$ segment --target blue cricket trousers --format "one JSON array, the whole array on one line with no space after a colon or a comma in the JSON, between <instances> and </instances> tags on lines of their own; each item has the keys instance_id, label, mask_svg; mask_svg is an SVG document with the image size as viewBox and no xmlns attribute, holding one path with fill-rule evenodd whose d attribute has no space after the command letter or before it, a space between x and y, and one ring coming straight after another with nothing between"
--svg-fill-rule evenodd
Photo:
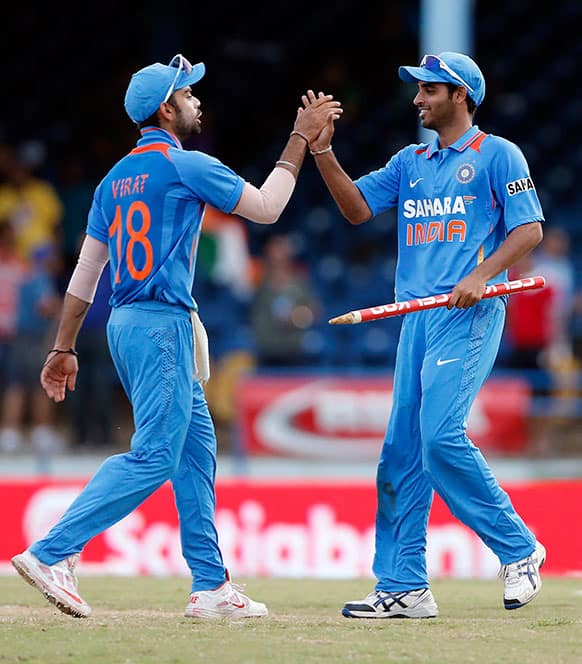
<instances>
[{"instance_id":1,"label":"blue cricket trousers","mask_svg":"<svg viewBox=\"0 0 582 664\"><path fill-rule=\"evenodd\" d=\"M216 441L214 428L202 388L193 378L193 336L189 312L180 307L159 302L140 302L112 309L107 328L109 347L120 379L132 405L135 429L130 451L107 459L47 536L29 548L43 563L51 565L81 550L89 540L128 515L167 480L172 482L179 517L182 551L193 576L192 591L212 589L223 583L226 577L214 522L215 506Z\"/></svg>"},{"instance_id":2,"label":"blue cricket trousers","mask_svg":"<svg viewBox=\"0 0 582 664\"><path fill-rule=\"evenodd\" d=\"M376 590L397 591L425 588L429 585L425 558L427 525L434 489L441 496L455 517L472 529L499 558L503 565L528 556L535 549L535 539L513 507L507 494L502 490L481 453L466 435L466 422L472 403L493 367L501 338L505 317L505 305L500 298L492 298L465 310L439 308L404 316L395 366L393 406L377 471L376 547L373 568L377 580Z\"/></svg>"}]
</instances>

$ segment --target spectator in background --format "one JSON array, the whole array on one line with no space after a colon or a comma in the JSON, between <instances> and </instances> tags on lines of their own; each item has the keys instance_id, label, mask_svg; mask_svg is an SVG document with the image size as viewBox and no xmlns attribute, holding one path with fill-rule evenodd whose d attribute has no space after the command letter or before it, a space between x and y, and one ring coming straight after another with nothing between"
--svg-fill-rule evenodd
<instances>
[{"instance_id":1,"label":"spectator in background","mask_svg":"<svg viewBox=\"0 0 582 664\"><path fill-rule=\"evenodd\" d=\"M54 427L54 413L53 406L38 381L38 372L44 361L49 336L53 334L56 317L60 309L60 299L54 283L55 256L53 248L45 248L37 251L22 273L22 279L18 285L15 336L11 346L6 389L2 404L0 441L6 451L20 451L24 442L23 431L26 424L30 424L30 440L33 450L43 455L52 454L63 449L65 443Z\"/></svg>"},{"instance_id":2,"label":"spectator in background","mask_svg":"<svg viewBox=\"0 0 582 664\"><path fill-rule=\"evenodd\" d=\"M571 427L579 394L578 389L578 375L581 363L574 353L575 280L574 264L570 255L570 237L566 229L559 227L549 227L545 233L544 238L534 255L534 271L544 276L553 295L550 305L549 316L551 320L552 336L540 359L543 367L549 374L551 382L551 399L545 412L545 420L537 430L534 439L535 444L534 451L539 454L557 453L556 441L567 440L565 433Z\"/></svg>"},{"instance_id":3,"label":"spectator in background","mask_svg":"<svg viewBox=\"0 0 582 664\"><path fill-rule=\"evenodd\" d=\"M197 264L197 271L203 271L205 275L198 275L213 281L216 285L224 287L231 291L234 296L241 300L248 301L252 295L253 287L253 261L250 254L248 230L240 217L222 212L211 206L206 204L204 214Z\"/></svg>"},{"instance_id":4,"label":"spectator in background","mask_svg":"<svg viewBox=\"0 0 582 664\"><path fill-rule=\"evenodd\" d=\"M530 381L534 395L545 398L532 413L530 419L530 451L537 455L548 455L557 453L556 442L562 439L561 430L571 424L572 409L575 405L576 387L576 362L573 355L570 327L573 303L573 293L568 295L570 281L567 266L561 259L554 264L549 256L563 256L564 238L561 231L554 235L551 229L545 234L540 249L550 239L543 252L529 254L517 262L509 273L509 279L524 278L540 274L546 277L546 288L512 294L508 302L505 336L510 350L505 363L509 368L524 371L524 377Z\"/></svg>"},{"instance_id":5,"label":"spectator in background","mask_svg":"<svg viewBox=\"0 0 582 664\"><path fill-rule=\"evenodd\" d=\"M506 361L507 366L512 369L538 372L538 374L529 374L534 388L541 393L547 390L548 377L538 378L544 370L544 355L553 342L555 335L552 311L555 294L552 284L548 282L545 288L517 293L508 298L505 334L508 350ZM534 261L533 254L529 254L513 265L508 272L509 279L525 278L537 275L537 268Z\"/></svg>"},{"instance_id":6,"label":"spectator in background","mask_svg":"<svg viewBox=\"0 0 582 664\"><path fill-rule=\"evenodd\" d=\"M579 364L582 362L582 291L577 291L574 299L572 332L573 338L573 349L575 361Z\"/></svg>"},{"instance_id":7,"label":"spectator in background","mask_svg":"<svg viewBox=\"0 0 582 664\"><path fill-rule=\"evenodd\" d=\"M35 175L34 170L36 164L23 158L13 149L5 145L0 148L0 217L7 217L14 228L17 253L26 260L31 260L37 251L54 250L60 243L60 227L63 211L63 206L54 186L49 182Z\"/></svg>"},{"instance_id":8,"label":"spectator in background","mask_svg":"<svg viewBox=\"0 0 582 664\"><path fill-rule=\"evenodd\" d=\"M518 369L541 369L550 371L556 374L570 369L574 366L572 327L575 297L574 278L574 266L569 256L570 242L568 233L560 227L549 227L544 236L543 241L534 252L517 263L510 272L511 278L520 278L542 274L546 279L546 286L543 290L526 292L512 295L508 304L507 335L511 350L508 360L511 367Z\"/></svg>"},{"instance_id":9,"label":"spectator in background","mask_svg":"<svg viewBox=\"0 0 582 664\"><path fill-rule=\"evenodd\" d=\"M294 257L292 245L288 236L277 235L270 238L264 248L262 271L262 276L253 300L251 311L251 323L255 338L258 363L264 367L284 367L305 365L313 359L305 342L306 331L312 326L320 312L320 304L313 288L309 277Z\"/></svg>"},{"instance_id":10,"label":"spectator in background","mask_svg":"<svg viewBox=\"0 0 582 664\"><path fill-rule=\"evenodd\" d=\"M574 267L570 254L570 237L567 231L560 227L549 227L544 234L544 239L533 256L534 260L533 271L544 276L554 295L551 308L551 313L553 332L551 344L548 350L547 364L557 368L571 365L573 357L572 325L575 295L575 278Z\"/></svg>"},{"instance_id":11,"label":"spectator in background","mask_svg":"<svg viewBox=\"0 0 582 664\"><path fill-rule=\"evenodd\" d=\"M82 158L76 152L66 156L59 169L57 185L57 191L63 205L62 227L62 246L65 271L70 274L74 268L80 244L84 236L85 222L91 205L95 183L91 181L86 172L86 167Z\"/></svg>"},{"instance_id":12,"label":"spectator in background","mask_svg":"<svg viewBox=\"0 0 582 664\"><path fill-rule=\"evenodd\" d=\"M3 401L5 391L9 377L9 371L17 325L19 290L25 274L25 264L18 256L15 247L14 231L9 221L5 218L0 220L0 395ZM0 432L0 451L7 452L16 452L22 447L22 437L20 431L7 430L3 428Z\"/></svg>"}]
</instances>

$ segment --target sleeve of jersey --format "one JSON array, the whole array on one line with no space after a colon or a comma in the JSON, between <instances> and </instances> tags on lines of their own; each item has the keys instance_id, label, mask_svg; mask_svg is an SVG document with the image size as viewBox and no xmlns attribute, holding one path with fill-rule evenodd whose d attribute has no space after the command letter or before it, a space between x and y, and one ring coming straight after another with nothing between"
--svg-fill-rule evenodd
<instances>
[{"instance_id":1,"label":"sleeve of jersey","mask_svg":"<svg viewBox=\"0 0 582 664\"><path fill-rule=\"evenodd\" d=\"M355 180L354 183L360 191L374 216L378 215L395 206L398 201L400 174L400 153L396 153L384 167L374 171Z\"/></svg>"},{"instance_id":2,"label":"sleeve of jersey","mask_svg":"<svg viewBox=\"0 0 582 664\"><path fill-rule=\"evenodd\" d=\"M507 233L521 225L538 221L543 222L544 218L542 208L524 155L516 145L508 141L501 141L497 150L496 157L493 161L492 176L493 190L498 201L504 210L504 218Z\"/></svg>"},{"instance_id":3,"label":"sleeve of jersey","mask_svg":"<svg viewBox=\"0 0 582 664\"><path fill-rule=\"evenodd\" d=\"M175 162L179 174L185 187L190 189L201 200L226 213L231 213L239 200L244 186L244 180L231 169L215 158L199 151L185 151Z\"/></svg>"},{"instance_id":4,"label":"sleeve of jersey","mask_svg":"<svg viewBox=\"0 0 582 664\"><path fill-rule=\"evenodd\" d=\"M86 229L87 234L105 244L108 244L108 228L101 211L101 185L96 190L94 195L92 204L88 215L87 230Z\"/></svg>"}]
</instances>

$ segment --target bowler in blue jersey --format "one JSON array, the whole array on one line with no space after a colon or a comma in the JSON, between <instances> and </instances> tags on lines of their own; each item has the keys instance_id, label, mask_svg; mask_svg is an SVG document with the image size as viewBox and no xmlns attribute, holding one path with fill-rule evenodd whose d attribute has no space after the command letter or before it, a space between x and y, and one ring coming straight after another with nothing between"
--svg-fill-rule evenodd
<instances>
[{"instance_id":1,"label":"bowler in blue jersey","mask_svg":"<svg viewBox=\"0 0 582 664\"><path fill-rule=\"evenodd\" d=\"M539 570L545 559L545 550L519 516L482 455L466 434L467 416L479 390L491 372L499 347L505 319L505 302L500 298L482 299L487 284L507 280L507 268L529 252L542 240L543 213L526 160L520 148L506 139L487 133L474 124L474 113L485 97L485 80L477 64L466 54L448 52L424 56L418 66L399 67L399 78L418 86L413 101L422 127L437 132L431 143L409 145L393 155L385 166L354 181L344 172L331 147L335 121L332 117L310 147L320 173L343 215L353 224L362 223L391 208L397 209L398 255L395 283L397 301L453 292L448 307L411 314L403 318L394 373L394 400L377 471L376 543L373 570L377 580L374 590L361 600L346 602L341 613L350 618L427 618L439 615L437 605L430 589L426 565L427 524L434 490L440 495L455 516L474 531L499 558L504 586L504 608L515 609L524 606L540 592L542 582ZM302 97L305 109L318 100L311 91Z\"/></svg>"},{"instance_id":2,"label":"bowler in blue jersey","mask_svg":"<svg viewBox=\"0 0 582 664\"><path fill-rule=\"evenodd\" d=\"M206 204L258 223L274 224L290 199L308 146L332 116L337 119L343 110L331 96L320 94L309 109L299 109L285 148L261 188L256 188L214 157L201 152L183 150L183 141L202 130L203 118L201 103L191 88L205 75L204 63L193 64L179 53L166 65L154 62L132 75L125 96L125 110L141 134L135 148L111 168L96 189L78 262L68 286L56 339L41 371L41 382L48 396L59 403L74 386L79 368L75 343L104 267L109 262L112 307L107 326L108 345L119 377L132 406L135 429L128 451L108 458L48 535L11 560L18 572L60 610L74 617L89 617L92 607L79 595L75 567L85 543L129 514L168 479L172 482L179 519L182 553L192 573L192 587L184 615L193 618L260 618L269 614L265 604L252 600L231 583L220 549L214 521L215 506L216 436L202 386L209 379L208 340L192 294L198 244Z\"/></svg>"}]
</instances>

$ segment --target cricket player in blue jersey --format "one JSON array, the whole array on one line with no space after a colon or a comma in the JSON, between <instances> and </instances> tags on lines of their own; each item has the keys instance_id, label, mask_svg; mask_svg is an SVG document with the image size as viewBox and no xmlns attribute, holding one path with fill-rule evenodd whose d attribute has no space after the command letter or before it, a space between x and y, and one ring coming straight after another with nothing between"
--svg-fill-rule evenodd
<instances>
[{"instance_id":1,"label":"cricket player in blue jersey","mask_svg":"<svg viewBox=\"0 0 582 664\"><path fill-rule=\"evenodd\" d=\"M481 453L466 435L466 422L473 401L493 367L504 327L505 303L501 298L481 299L487 284L507 280L507 268L533 249L542 238L543 213L524 156L514 143L484 132L472 123L475 111L485 98L485 80L475 61L464 54L449 52L424 56L419 66L399 67L400 79L418 84L414 101L422 126L437 132L432 143L405 146L382 168L352 181L340 166L330 146L335 126L332 117L310 148L322 176L341 212L353 224L360 224L395 206L398 213L398 261L396 273L396 300L404 300L453 291L449 306L403 317L394 376L394 401L377 472L376 546L373 568L378 584L365 599L345 603L342 614L351 618L435 617L439 611L430 589L425 560L427 524L434 489L458 519L475 531L500 559L506 609L516 609L530 602L541 589L540 569L546 552L516 512L507 494L502 490ZM305 108L318 101L311 90L302 98Z\"/></svg>"},{"instance_id":2,"label":"cricket player in blue jersey","mask_svg":"<svg viewBox=\"0 0 582 664\"><path fill-rule=\"evenodd\" d=\"M298 109L293 130L278 162L259 190L215 158L201 152L184 150L181 142L201 130L202 108L191 87L206 73L204 63L191 64L179 53L167 66L157 62L133 74L125 95L125 111L141 132L136 148L114 166L97 187L88 219L87 234L66 293L58 333L41 372L41 382L49 397L58 402L64 400L67 388L73 390L79 367L74 344L106 263L110 264L112 310L107 329L109 348L121 381L131 403L135 427L130 451L108 458L48 535L11 560L19 573L63 612L76 617L88 617L92 610L78 593L75 565L85 543L129 514L168 479L172 482L179 517L182 551L193 577L191 593L184 615L199 618L235 618L267 616L267 606L246 596L231 582L220 551L214 520L215 505L216 437L202 387L209 375L207 339L192 293L197 250L205 204L259 223L275 223L292 194L307 147L330 118L341 115L339 103L322 94L306 109Z\"/></svg>"}]
</instances>

